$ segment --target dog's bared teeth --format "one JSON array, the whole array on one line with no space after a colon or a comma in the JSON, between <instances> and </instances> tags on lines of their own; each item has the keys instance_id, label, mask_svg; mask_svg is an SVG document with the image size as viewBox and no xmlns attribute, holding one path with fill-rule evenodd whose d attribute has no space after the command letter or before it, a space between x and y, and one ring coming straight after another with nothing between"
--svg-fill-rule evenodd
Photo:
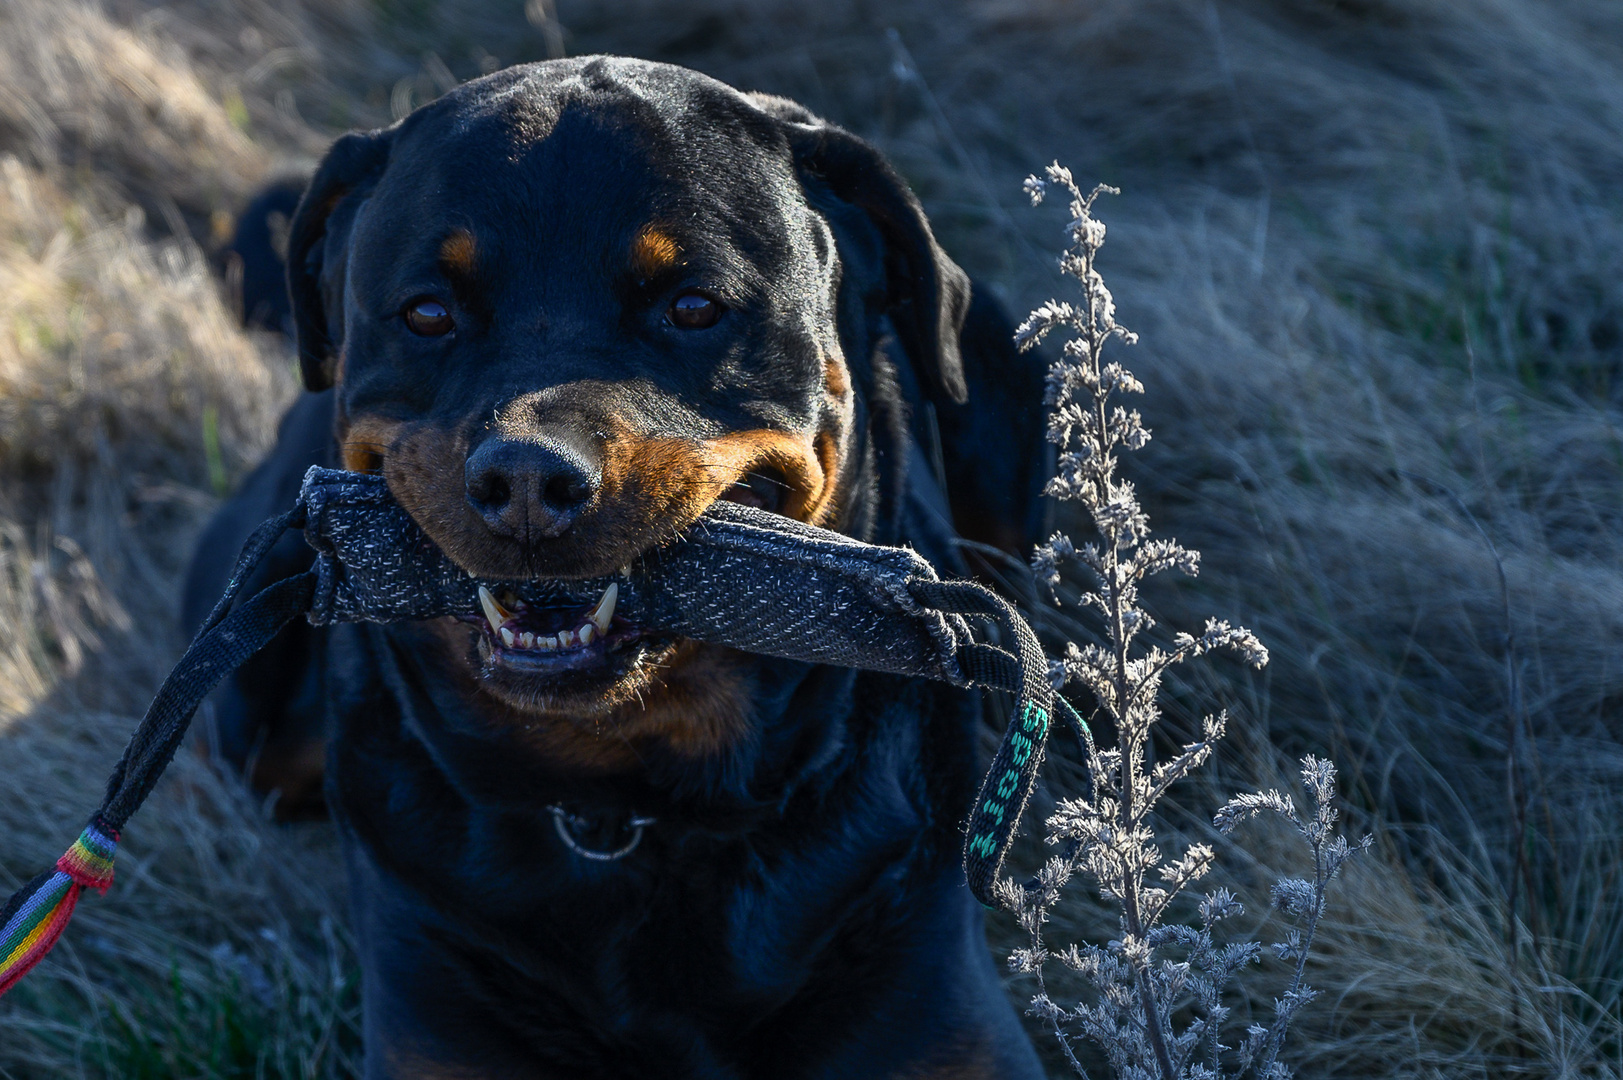
<instances>
[{"instance_id":1,"label":"dog's bared teeth","mask_svg":"<svg viewBox=\"0 0 1623 1080\"><path fill-rule=\"evenodd\" d=\"M559 647L557 637L550 636L543 636L537 639L537 647L545 651L551 651L555 650Z\"/></svg>"},{"instance_id":2,"label":"dog's bared teeth","mask_svg":"<svg viewBox=\"0 0 1623 1080\"><path fill-rule=\"evenodd\" d=\"M510 648L515 646L517 639L514 632L504 627L499 629L498 633L501 640L504 645Z\"/></svg>"},{"instance_id":3,"label":"dog's bared teeth","mask_svg":"<svg viewBox=\"0 0 1623 1080\"><path fill-rule=\"evenodd\" d=\"M618 583L611 581L605 590L598 604L589 617L590 621L596 626L599 633L604 635L608 633L617 603L618 591Z\"/></svg>"},{"instance_id":4,"label":"dog's bared teeth","mask_svg":"<svg viewBox=\"0 0 1623 1080\"><path fill-rule=\"evenodd\" d=\"M493 633L500 634L503 625L512 615L497 602L487 587L480 585L478 591L478 597L485 616Z\"/></svg>"},{"instance_id":5,"label":"dog's bared teeth","mask_svg":"<svg viewBox=\"0 0 1623 1080\"><path fill-rule=\"evenodd\" d=\"M588 622L577 629L576 634L582 646L589 645L597 633L595 624Z\"/></svg>"}]
</instances>

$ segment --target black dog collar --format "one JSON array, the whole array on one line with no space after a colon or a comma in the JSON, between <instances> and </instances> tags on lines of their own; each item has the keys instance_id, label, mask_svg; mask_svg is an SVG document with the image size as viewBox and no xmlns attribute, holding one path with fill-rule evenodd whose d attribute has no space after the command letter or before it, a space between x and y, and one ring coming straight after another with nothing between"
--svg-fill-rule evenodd
<instances>
[{"instance_id":1,"label":"black dog collar","mask_svg":"<svg viewBox=\"0 0 1623 1080\"><path fill-rule=\"evenodd\" d=\"M964 863L968 884L980 903L987 904L1034 784L1056 704L1080 721L1048 683L1046 659L1031 628L1005 600L972 581L941 581L932 566L912 550L865 544L833 532L733 503L718 502L676 542L644 555L619 577L580 582L475 580L451 562L391 497L381 477L312 467L294 509L261 525L245 544L224 594L163 684L112 774L102 806L68 854L13 896L0 913L0 995L54 945L84 888L108 887L119 832L150 791L177 750L199 703L221 680L301 613L316 625L415 620L477 611L480 585L514 590L525 603L588 603L617 580L622 612L641 626L765 655L1005 690L1016 695L1015 712L967 822ZM301 528L318 555L313 569L275 583L238 604L237 595L260 560L288 528ZM580 824L558 818L560 832L573 846Z\"/></svg>"}]
</instances>

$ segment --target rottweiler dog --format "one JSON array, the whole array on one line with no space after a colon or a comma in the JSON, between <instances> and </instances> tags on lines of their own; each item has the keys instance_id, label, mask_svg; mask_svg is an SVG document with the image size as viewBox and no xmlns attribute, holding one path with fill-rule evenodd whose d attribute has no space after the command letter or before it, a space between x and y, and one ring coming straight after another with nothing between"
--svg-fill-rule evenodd
<instances>
[{"instance_id":1,"label":"rottweiler dog","mask_svg":"<svg viewBox=\"0 0 1623 1080\"><path fill-rule=\"evenodd\" d=\"M278 447L204 534L188 589L194 619L211 604L239 543L256 522L288 506L309 463L375 472L442 550L473 575L502 579L607 575L684 531L717 499L733 499L879 543L915 545L947 574L966 572L959 537L1025 551L1040 520L1042 370L1010 347L1008 322L939 247L914 195L875 148L787 100L745 93L680 67L601 56L515 67L461 86L387 129L339 138L311 180L290 226L288 281L306 394L285 420ZM212 745L293 817L326 805L342 837L362 962L367 1077L587 1078L1040 1077L1038 1062L1003 991L960 866L961 824L978 783L975 695L918 680L764 658L650 632L615 613L613 591L580 610L540 610L489 592L467 617L384 626L292 627L238 674L213 706ZM309 562L292 538L260 574L279 577Z\"/></svg>"}]
</instances>

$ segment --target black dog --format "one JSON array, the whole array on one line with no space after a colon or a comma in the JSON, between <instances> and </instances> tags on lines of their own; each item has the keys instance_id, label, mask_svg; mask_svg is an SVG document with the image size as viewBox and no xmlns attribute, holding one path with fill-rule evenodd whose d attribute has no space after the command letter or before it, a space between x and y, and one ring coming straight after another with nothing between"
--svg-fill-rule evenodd
<instances>
[{"instance_id":1,"label":"black dog","mask_svg":"<svg viewBox=\"0 0 1623 1080\"><path fill-rule=\"evenodd\" d=\"M937 245L915 198L873 147L782 99L745 95L683 68L593 57L514 68L465 85L386 130L340 138L319 168L291 224L289 284L307 395L285 422L280 445L205 535L188 591L191 612L206 610L241 539L254 523L289 504L308 463L375 471L449 557L479 576L584 578L609 573L683 530L716 499L735 499L881 543L913 543L947 573L964 571L953 534L1024 549L1038 523L1041 371L1009 347L1009 326ZM978 780L973 695L920 681L779 661L651 634L615 615L611 594L587 610L529 610L499 595L460 621L290 630L241 672L216 706L215 748L296 813L325 800L343 836L363 962L367 1077L1039 1077L1038 1063L1003 993L960 867L961 824ZM293 571L306 556L290 541L264 575Z\"/></svg>"}]
</instances>

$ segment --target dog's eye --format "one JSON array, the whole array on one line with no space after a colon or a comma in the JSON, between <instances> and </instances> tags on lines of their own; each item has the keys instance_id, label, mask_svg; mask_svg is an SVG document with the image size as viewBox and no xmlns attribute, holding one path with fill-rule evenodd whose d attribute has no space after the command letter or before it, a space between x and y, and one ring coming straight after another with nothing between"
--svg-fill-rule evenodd
<instances>
[{"instance_id":1,"label":"dog's eye","mask_svg":"<svg viewBox=\"0 0 1623 1080\"><path fill-rule=\"evenodd\" d=\"M444 304L432 297L415 298L408 304L404 314L405 321L409 329L418 336L433 337L443 336L454 328L454 321Z\"/></svg>"},{"instance_id":2,"label":"dog's eye","mask_svg":"<svg viewBox=\"0 0 1623 1080\"><path fill-rule=\"evenodd\" d=\"M713 298L700 292L685 292L674 299L666 315L667 319L673 326L683 329L703 329L713 326L722 315L722 305Z\"/></svg>"}]
</instances>

